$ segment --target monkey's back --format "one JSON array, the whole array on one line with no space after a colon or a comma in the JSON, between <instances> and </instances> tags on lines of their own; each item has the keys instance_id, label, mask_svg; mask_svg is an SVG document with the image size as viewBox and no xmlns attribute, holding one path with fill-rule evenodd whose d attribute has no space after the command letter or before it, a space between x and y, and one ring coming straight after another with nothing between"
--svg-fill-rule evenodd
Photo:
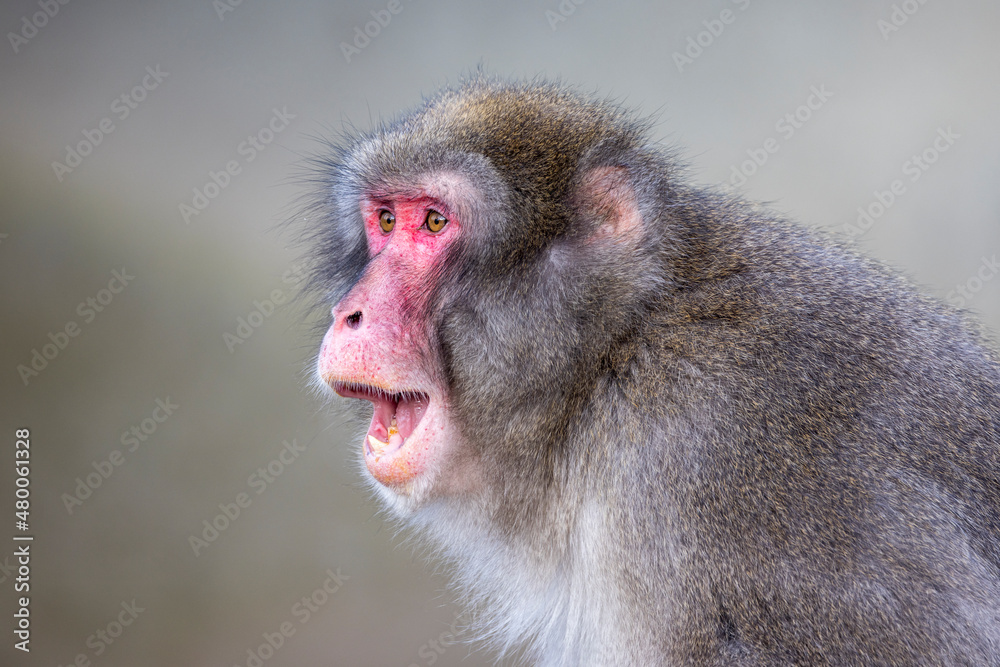
<instances>
[{"instance_id":1,"label":"monkey's back","mask_svg":"<svg viewBox=\"0 0 1000 667\"><path fill-rule=\"evenodd\" d=\"M703 613L716 614L715 624L691 616L691 641L704 645L679 647L677 655L712 657L721 640L729 659L798 664L1000 664L1000 368L979 337L957 313L917 294L903 279L823 238L748 213L745 218L698 225L700 241L690 246L712 257L666 303L647 340L662 340L657 362L671 371L667 402L698 406L684 413L690 436L682 459L673 457L647 491L675 505L676 534L695 540L704 552L688 567L678 567Z\"/></svg>"}]
</instances>

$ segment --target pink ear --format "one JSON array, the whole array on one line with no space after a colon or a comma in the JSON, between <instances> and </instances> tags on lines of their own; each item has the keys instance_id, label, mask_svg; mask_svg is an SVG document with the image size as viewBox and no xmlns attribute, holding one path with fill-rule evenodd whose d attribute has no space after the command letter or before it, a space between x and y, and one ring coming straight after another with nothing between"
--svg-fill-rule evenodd
<instances>
[{"instance_id":1,"label":"pink ear","mask_svg":"<svg viewBox=\"0 0 1000 667\"><path fill-rule=\"evenodd\" d=\"M624 167L604 166L593 168L584 175L579 194L579 200L582 212L597 219L599 225L589 238L593 241L601 241L606 240L621 243L638 243L643 235L642 221L636 195L629 178L628 171Z\"/></svg>"}]
</instances>

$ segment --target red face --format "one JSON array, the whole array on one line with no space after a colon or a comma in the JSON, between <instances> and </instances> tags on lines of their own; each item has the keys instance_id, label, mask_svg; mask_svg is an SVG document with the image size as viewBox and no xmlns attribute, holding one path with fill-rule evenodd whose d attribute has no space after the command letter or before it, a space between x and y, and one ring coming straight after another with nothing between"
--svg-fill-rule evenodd
<instances>
[{"instance_id":1,"label":"red face","mask_svg":"<svg viewBox=\"0 0 1000 667\"><path fill-rule=\"evenodd\" d=\"M371 258L360 280L333 309L333 322L324 339L318 361L318 374L341 396L372 401L375 410L363 446L364 459L373 478L404 496L431 486L438 472L454 463L453 446L457 438L447 418L446 392L428 342L428 299L446 248L462 233L462 221L442 195L455 194L454 184L440 178L435 187L404 196L389 194L372 195L360 203Z\"/></svg>"}]
</instances>

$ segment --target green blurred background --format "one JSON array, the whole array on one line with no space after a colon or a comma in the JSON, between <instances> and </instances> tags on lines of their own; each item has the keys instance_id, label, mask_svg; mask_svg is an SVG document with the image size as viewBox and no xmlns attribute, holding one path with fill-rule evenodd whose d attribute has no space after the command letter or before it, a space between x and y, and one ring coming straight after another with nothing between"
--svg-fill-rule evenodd
<instances>
[{"instance_id":1,"label":"green blurred background","mask_svg":"<svg viewBox=\"0 0 1000 667\"><path fill-rule=\"evenodd\" d=\"M488 652L449 640L458 610L444 576L395 534L360 481L357 430L308 388L308 371L319 341L306 309L291 300L299 285L294 234L281 228L307 191L296 176L324 138L389 117L480 65L503 76L559 78L657 116L656 137L681 147L697 182L730 184L801 223L856 237L853 243L905 272L929 292L971 309L989 330L1000 331L1000 129L1000 7L994 2L674 2L470 2L419 0L266 3L257 1L77 2L14 0L0 7L0 197L0 618L0 665L256 665L298 665L484 665L495 660ZM14 650L14 432L31 430L31 654ZM867 230L856 226L859 206L876 213ZM204 521L223 527L210 541L193 547L191 537L213 537Z\"/></svg>"}]
</instances>

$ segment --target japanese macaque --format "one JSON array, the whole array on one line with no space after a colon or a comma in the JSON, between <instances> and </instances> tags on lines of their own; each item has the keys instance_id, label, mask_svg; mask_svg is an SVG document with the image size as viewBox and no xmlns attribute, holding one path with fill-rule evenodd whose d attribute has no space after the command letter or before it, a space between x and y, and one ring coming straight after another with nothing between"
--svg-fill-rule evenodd
<instances>
[{"instance_id":1,"label":"japanese macaque","mask_svg":"<svg viewBox=\"0 0 1000 667\"><path fill-rule=\"evenodd\" d=\"M1000 665L1000 363L960 314L914 291L905 280L835 242L781 220L737 198L688 184L670 151L651 141L648 123L615 104L546 83L510 83L477 75L390 124L348 138L319 164L322 192L315 206L316 279L334 316L318 356L317 376L371 422L357 445L373 487L400 520L425 535L451 567L482 633L500 651L520 645L531 662L546 665Z\"/></svg>"}]
</instances>

